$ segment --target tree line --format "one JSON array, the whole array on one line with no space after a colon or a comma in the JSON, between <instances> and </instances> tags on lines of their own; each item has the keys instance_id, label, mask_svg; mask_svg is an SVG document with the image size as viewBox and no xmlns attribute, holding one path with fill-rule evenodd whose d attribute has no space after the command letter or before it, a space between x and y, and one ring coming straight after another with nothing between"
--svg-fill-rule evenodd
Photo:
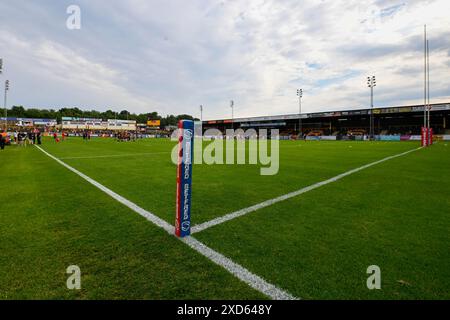
<instances>
[{"instance_id":1,"label":"tree line","mask_svg":"<svg viewBox=\"0 0 450 320\"><path fill-rule=\"evenodd\" d=\"M137 114L128 112L126 109L119 112L109 110L102 112L94 110L82 110L76 107L70 108L65 107L58 110L50 109L25 108L22 106L13 106L12 108L7 110L8 117L27 118L37 118L56 119L60 124L62 117L92 118L105 120L108 119L135 120L139 123L146 123L148 119L157 120L161 120L161 127L164 127L168 125L176 125L180 119L199 120L198 119L186 114L174 115L168 115L164 116L160 115L156 112L144 113Z\"/></svg>"}]
</instances>

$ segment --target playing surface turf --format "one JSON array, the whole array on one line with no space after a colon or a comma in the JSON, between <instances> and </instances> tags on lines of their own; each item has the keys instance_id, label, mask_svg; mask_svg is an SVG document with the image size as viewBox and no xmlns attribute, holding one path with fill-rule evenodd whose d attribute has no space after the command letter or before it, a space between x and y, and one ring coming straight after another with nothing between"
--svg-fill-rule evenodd
<instances>
[{"instance_id":1,"label":"playing surface turf","mask_svg":"<svg viewBox=\"0 0 450 320\"><path fill-rule=\"evenodd\" d=\"M273 284L300 298L413 299L423 298L450 299L450 239L450 152L445 141L376 165L309 192L197 233L196 238ZM12 146L0 153L0 167L3 190L0 197L0 299L27 298L148 298L163 299L264 298L263 294L252 289L229 273L91 185L34 147L21 148ZM417 148L419 142L316 142L280 141L280 169L276 176L261 176L258 165L194 165L192 220L194 225L290 192L377 160ZM174 142L163 139L151 139L122 143L109 139L95 138L90 141L72 138L57 144L46 138L43 147L46 151L126 198L170 223L174 223L176 166L169 159ZM82 291L71 291L66 288L66 267L72 264L79 265L82 272ZM376 264L381 268L382 290L368 290L366 268Z\"/></svg>"}]
</instances>

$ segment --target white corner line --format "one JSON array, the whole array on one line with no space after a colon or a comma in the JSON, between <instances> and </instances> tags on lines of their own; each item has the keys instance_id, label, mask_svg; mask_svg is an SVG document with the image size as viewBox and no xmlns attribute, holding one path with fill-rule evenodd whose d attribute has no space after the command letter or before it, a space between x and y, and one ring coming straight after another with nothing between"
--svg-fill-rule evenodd
<instances>
[{"instance_id":1,"label":"white corner line","mask_svg":"<svg viewBox=\"0 0 450 320\"><path fill-rule=\"evenodd\" d=\"M339 180L354 173L389 160L402 156L421 149L423 147L419 147L402 153L387 157L348 171L331 178L283 195L275 198L264 201L260 203L225 215L200 224L196 225L191 228L191 234L197 233L206 229L242 216L247 214L272 205L279 202L292 198L325 185Z\"/></svg>"},{"instance_id":2,"label":"white corner line","mask_svg":"<svg viewBox=\"0 0 450 320\"><path fill-rule=\"evenodd\" d=\"M234 276L256 290L275 300L298 300L299 298L293 296L287 292L279 288L260 277L252 273L247 269L204 244L191 236L183 238L175 237L216 264L224 268ZM60 160L44 150L40 146L34 145L46 155L79 176L99 189L111 197L166 231L170 234L174 236L174 227L152 213L140 207L134 203L123 197L96 181Z\"/></svg>"}]
</instances>

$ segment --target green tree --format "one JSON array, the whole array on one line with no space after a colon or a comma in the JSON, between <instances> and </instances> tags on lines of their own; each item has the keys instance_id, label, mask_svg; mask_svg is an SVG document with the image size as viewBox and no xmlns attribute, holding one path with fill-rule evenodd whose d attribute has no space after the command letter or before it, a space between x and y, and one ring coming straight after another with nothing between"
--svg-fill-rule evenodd
<instances>
[{"instance_id":1,"label":"green tree","mask_svg":"<svg viewBox=\"0 0 450 320\"><path fill-rule=\"evenodd\" d=\"M124 119L135 120L139 123L146 123L148 119L157 120L161 120L161 127L163 128L168 125L176 125L180 119L184 119L199 120L189 115L185 114L179 115L167 115L164 117L160 115L156 111L145 113L135 114L137 113L130 113L126 109L121 111L118 113L109 109L106 111L102 112L95 110L82 110L77 107L63 107L58 110L52 109L26 108L22 106L14 106L8 110L8 114L10 117L25 118L37 118L56 119L60 122L62 117L92 118L105 120L110 119Z\"/></svg>"}]
</instances>

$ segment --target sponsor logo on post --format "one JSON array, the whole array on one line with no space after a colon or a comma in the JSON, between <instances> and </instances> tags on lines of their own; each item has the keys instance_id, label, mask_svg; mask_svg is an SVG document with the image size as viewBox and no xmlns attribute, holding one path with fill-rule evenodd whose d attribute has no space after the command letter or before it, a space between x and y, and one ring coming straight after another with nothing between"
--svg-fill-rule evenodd
<instances>
[{"instance_id":1,"label":"sponsor logo on post","mask_svg":"<svg viewBox=\"0 0 450 320\"><path fill-rule=\"evenodd\" d=\"M175 234L180 237L184 237L190 235L190 225L192 186L192 173L194 134L194 122L190 120L180 120L178 126L179 130L178 145L177 181L176 206L176 211Z\"/></svg>"},{"instance_id":2,"label":"sponsor logo on post","mask_svg":"<svg viewBox=\"0 0 450 320\"><path fill-rule=\"evenodd\" d=\"M421 130L421 145L424 147L428 145L428 129L426 127L422 127Z\"/></svg>"},{"instance_id":3,"label":"sponsor logo on post","mask_svg":"<svg viewBox=\"0 0 450 320\"><path fill-rule=\"evenodd\" d=\"M428 140L428 145L432 145L433 143L433 130L434 129L430 128L429 127L427 136Z\"/></svg>"}]
</instances>

